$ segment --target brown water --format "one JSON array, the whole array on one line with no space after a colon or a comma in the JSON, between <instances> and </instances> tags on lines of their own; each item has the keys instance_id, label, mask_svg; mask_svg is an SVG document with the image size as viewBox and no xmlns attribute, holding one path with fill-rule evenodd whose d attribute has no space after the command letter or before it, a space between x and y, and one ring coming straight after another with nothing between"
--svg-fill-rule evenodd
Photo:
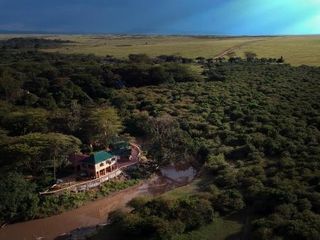
<instances>
[{"instance_id":1,"label":"brown water","mask_svg":"<svg viewBox=\"0 0 320 240\"><path fill-rule=\"evenodd\" d=\"M116 193L107 197L87 204L77 209L71 210L55 216L9 225L1 229L0 230L0 240L33 240L37 239L50 240L54 239L63 234L68 233L76 229L90 227L105 223L107 219L107 215L114 210L125 207L128 202L137 196L148 195L156 196L177 187L182 186L193 180L197 172L192 167L182 168L177 168L173 166L170 166L165 168L161 169L161 176L155 178L145 183Z\"/></svg>"}]
</instances>

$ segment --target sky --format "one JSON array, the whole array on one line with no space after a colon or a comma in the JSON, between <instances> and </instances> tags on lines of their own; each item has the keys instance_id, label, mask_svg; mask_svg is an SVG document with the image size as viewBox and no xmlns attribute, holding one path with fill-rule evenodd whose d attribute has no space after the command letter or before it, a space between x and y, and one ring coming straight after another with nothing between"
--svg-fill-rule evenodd
<instances>
[{"instance_id":1,"label":"sky","mask_svg":"<svg viewBox=\"0 0 320 240\"><path fill-rule=\"evenodd\" d=\"M217 35L257 35L320 34L320 0L0 0L0 31L21 31L67 33L99 33L122 34L156 34Z\"/></svg>"}]
</instances>

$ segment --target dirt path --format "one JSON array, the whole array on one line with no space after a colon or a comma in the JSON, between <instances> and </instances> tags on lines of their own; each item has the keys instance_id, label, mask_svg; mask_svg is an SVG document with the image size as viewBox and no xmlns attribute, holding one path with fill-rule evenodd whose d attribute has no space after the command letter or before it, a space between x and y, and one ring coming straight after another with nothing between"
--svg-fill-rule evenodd
<instances>
[{"instance_id":1,"label":"dirt path","mask_svg":"<svg viewBox=\"0 0 320 240\"><path fill-rule=\"evenodd\" d=\"M233 52L237 50L242 48L243 47L251 44L254 43L261 41L267 41L264 39L257 39L259 40L255 40L249 41L236 45L221 52L214 57L214 59L221 58L227 55L228 54Z\"/></svg>"}]
</instances>

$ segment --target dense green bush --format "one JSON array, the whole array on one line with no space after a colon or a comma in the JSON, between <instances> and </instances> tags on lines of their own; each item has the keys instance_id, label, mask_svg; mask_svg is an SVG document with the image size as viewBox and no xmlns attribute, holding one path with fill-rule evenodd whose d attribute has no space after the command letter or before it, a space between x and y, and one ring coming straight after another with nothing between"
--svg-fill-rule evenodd
<instances>
[{"instance_id":1,"label":"dense green bush","mask_svg":"<svg viewBox=\"0 0 320 240\"><path fill-rule=\"evenodd\" d=\"M66 107L71 101L76 99L80 103L84 105L91 104L93 99L97 100L100 98L109 99L112 95L112 88L137 87L167 83L194 81L198 80L200 76L191 70L187 65L183 65L183 62L179 63L168 62L157 64L152 61L149 57L139 54L133 54L129 56L129 61L117 61L115 60L107 62L101 58L95 57L91 55L73 55L49 54L36 51L30 51L26 52L22 51L0 50L0 56L4 65L0 67L0 97L11 101L18 104L32 106L36 107L41 106L50 109L57 106L62 107Z\"/></svg>"},{"instance_id":2,"label":"dense green bush","mask_svg":"<svg viewBox=\"0 0 320 240\"><path fill-rule=\"evenodd\" d=\"M36 185L28 182L23 177L23 176L13 172L5 175L1 175L0 182L0 203L0 223L2 224L8 220L12 221L16 221L29 219L35 217L38 212L38 205L39 201L38 194L34 191L36 191Z\"/></svg>"},{"instance_id":3,"label":"dense green bush","mask_svg":"<svg viewBox=\"0 0 320 240\"><path fill-rule=\"evenodd\" d=\"M133 199L129 205L134 208L131 213L120 213L112 214L109 219L113 225L119 229L119 234L128 237L139 237L145 239L170 239L175 235L198 228L213 221L214 215L214 211L209 201L196 196L185 199L170 200L166 199L158 198L149 201L142 199Z\"/></svg>"}]
</instances>

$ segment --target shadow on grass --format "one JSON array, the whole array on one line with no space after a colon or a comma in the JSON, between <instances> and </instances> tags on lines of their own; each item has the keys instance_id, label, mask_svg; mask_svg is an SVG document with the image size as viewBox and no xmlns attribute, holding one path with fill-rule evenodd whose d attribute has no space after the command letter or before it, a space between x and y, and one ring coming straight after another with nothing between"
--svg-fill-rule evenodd
<instances>
[{"instance_id":1,"label":"shadow on grass","mask_svg":"<svg viewBox=\"0 0 320 240\"><path fill-rule=\"evenodd\" d=\"M253 218L253 209L249 208L247 208L229 216L225 217L226 220L234 221L237 222L242 225L242 228L240 232L236 233L233 234L227 237L226 240L245 240L250 239L251 225L251 221Z\"/></svg>"}]
</instances>

